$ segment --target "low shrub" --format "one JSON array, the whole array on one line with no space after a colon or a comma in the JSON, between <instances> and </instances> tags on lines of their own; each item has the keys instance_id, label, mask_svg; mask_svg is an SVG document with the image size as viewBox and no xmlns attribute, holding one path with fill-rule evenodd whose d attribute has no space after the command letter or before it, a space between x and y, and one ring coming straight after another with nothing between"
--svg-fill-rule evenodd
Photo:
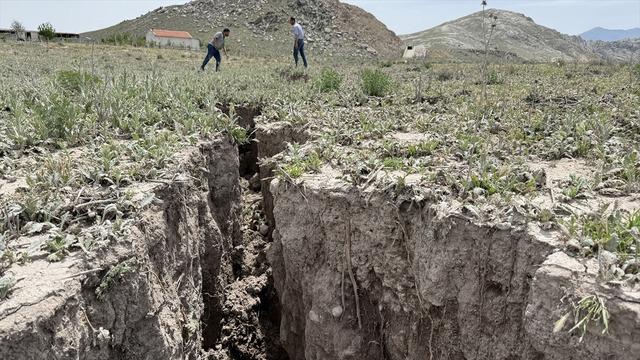
<instances>
[{"instance_id":1,"label":"low shrub","mask_svg":"<svg viewBox=\"0 0 640 360\"><path fill-rule=\"evenodd\" d=\"M443 71L439 71L436 75L436 79L439 81L444 82L454 79L454 74L452 71L448 70L441 70Z\"/></svg>"},{"instance_id":2,"label":"low shrub","mask_svg":"<svg viewBox=\"0 0 640 360\"><path fill-rule=\"evenodd\" d=\"M67 71L59 71L56 76L56 80L58 85L65 90L71 92L81 92L84 88L92 87L101 83L101 79L98 77L88 73L84 72L69 70Z\"/></svg>"},{"instance_id":3,"label":"low shrub","mask_svg":"<svg viewBox=\"0 0 640 360\"><path fill-rule=\"evenodd\" d=\"M364 93L369 96L382 97L386 95L390 91L392 83L389 75L380 70L376 69L364 69L361 74L362 88Z\"/></svg>"},{"instance_id":4,"label":"low shrub","mask_svg":"<svg viewBox=\"0 0 640 360\"><path fill-rule=\"evenodd\" d=\"M118 34L113 34L101 40L103 43L113 45L130 45L136 47L144 47L146 44L146 39L143 37L135 36L129 33L116 33Z\"/></svg>"},{"instance_id":5,"label":"low shrub","mask_svg":"<svg viewBox=\"0 0 640 360\"><path fill-rule=\"evenodd\" d=\"M335 91L339 90L343 80L342 76L338 72L334 70L329 68L322 69L322 71L320 76L317 81L316 85L321 92L328 92Z\"/></svg>"}]
</instances>

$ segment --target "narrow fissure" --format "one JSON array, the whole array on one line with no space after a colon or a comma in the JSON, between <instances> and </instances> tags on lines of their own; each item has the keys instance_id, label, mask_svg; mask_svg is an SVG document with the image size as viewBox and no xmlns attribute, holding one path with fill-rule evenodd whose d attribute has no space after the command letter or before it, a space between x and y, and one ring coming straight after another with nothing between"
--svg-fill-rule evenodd
<instances>
[{"instance_id":1,"label":"narrow fissure","mask_svg":"<svg viewBox=\"0 0 640 360\"><path fill-rule=\"evenodd\" d=\"M233 243L230 256L233 276L233 281L215 295L219 300L219 316L208 317L213 323L203 323L203 343L205 351L217 358L242 359L288 360L288 355L280 344L280 303L275 289L270 266L267 260L266 252L269 246L269 230L266 219L258 163L259 144L255 140L255 117L261 113L259 109L248 107L236 107L234 111L240 125L244 127L249 135L249 142L238 147L241 194L240 231ZM221 106L223 112L229 113L229 107ZM217 334L212 331L206 331L206 328L219 329ZM203 297L208 295L203 290Z\"/></svg>"}]
</instances>

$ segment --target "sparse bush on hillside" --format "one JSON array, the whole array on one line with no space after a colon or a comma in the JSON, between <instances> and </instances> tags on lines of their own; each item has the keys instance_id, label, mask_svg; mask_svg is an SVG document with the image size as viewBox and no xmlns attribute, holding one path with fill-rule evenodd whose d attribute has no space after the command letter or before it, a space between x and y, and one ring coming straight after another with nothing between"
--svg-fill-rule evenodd
<instances>
[{"instance_id":1,"label":"sparse bush on hillside","mask_svg":"<svg viewBox=\"0 0 640 360\"><path fill-rule=\"evenodd\" d=\"M487 77L487 84L490 85L495 85L502 84L503 82L502 78L499 75L497 71L493 70L491 71L490 71Z\"/></svg>"},{"instance_id":2,"label":"sparse bush on hillside","mask_svg":"<svg viewBox=\"0 0 640 360\"><path fill-rule=\"evenodd\" d=\"M448 70L440 70L436 75L436 79L439 81L443 82L451 80L454 78L454 74L452 71Z\"/></svg>"},{"instance_id":3,"label":"sparse bush on hillside","mask_svg":"<svg viewBox=\"0 0 640 360\"><path fill-rule=\"evenodd\" d=\"M376 69L366 69L361 72L362 88L364 93L369 96L381 97L386 95L390 91L392 83L390 76L380 70Z\"/></svg>"},{"instance_id":4,"label":"sparse bush on hillside","mask_svg":"<svg viewBox=\"0 0 640 360\"><path fill-rule=\"evenodd\" d=\"M317 81L316 85L321 92L328 92L335 91L339 90L343 80L342 76L338 72L334 70L329 68L322 69L322 71L320 76Z\"/></svg>"},{"instance_id":5,"label":"sparse bush on hillside","mask_svg":"<svg viewBox=\"0 0 640 360\"><path fill-rule=\"evenodd\" d=\"M101 40L103 43L111 45L117 45L121 46L126 45L130 45L136 47L144 47L146 44L146 38L142 37L135 36L129 33L116 33L118 34L113 34Z\"/></svg>"}]
</instances>

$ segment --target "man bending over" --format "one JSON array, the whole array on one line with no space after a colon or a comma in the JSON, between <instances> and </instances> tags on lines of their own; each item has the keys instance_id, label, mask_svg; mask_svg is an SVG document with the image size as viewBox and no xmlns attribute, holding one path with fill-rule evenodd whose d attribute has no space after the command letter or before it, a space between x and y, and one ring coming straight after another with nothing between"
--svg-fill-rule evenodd
<instances>
[{"instance_id":1,"label":"man bending over","mask_svg":"<svg viewBox=\"0 0 640 360\"><path fill-rule=\"evenodd\" d=\"M221 32L215 34L212 40L207 47L208 51L200 70L204 71L206 66L211 59L211 58L215 58L216 62L216 72L219 71L219 67L221 62L221 57L220 50L224 50L225 56L228 56L225 45L225 38L230 35L230 29L226 28Z\"/></svg>"}]
</instances>

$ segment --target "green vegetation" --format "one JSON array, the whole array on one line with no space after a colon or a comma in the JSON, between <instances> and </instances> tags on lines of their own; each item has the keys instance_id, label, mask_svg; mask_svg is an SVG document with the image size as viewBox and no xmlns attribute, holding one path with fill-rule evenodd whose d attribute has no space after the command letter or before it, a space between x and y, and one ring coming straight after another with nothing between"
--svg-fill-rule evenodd
<instances>
[{"instance_id":1,"label":"green vegetation","mask_svg":"<svg viewBox=\"0 0 640 360\"><path fill-rule=\"evenodd\" d=\"M134 258L123 261L112 267L104 276L99 286L96 288L95 293L98 300L102 301L107 295L110 290L123 280L126 275L130 273L135 271L137 266L137 262Z\"/></svg>"},{"instance_id":2,"label":"green vegetation","mask_svg":"<svg viewBox=\"0 0 640 360\"><path fill-rule=\"evenodd\" d=\"M380 97L387 95L391 88L392 83L389 75L378 69L366 69L361 72L362 89L364 93L369 96Z\"/></svg>"},{"instance_id":3,"label":"green vegetation","mask_svg":"<svg viewBox=\"0 0 640 360\"><path fill-rule=\"evenodd\" d=\"M57 73L56 79L60 87L69 92L73 92L78 93L86 89L88 90L95 86L99 85L102 81L98 77L85 72L76 71L70 70L64 70Z\"/></svg>"},{"instance_id":4,"label":"green vegetation","mask_svg":"<svg viewBox=\"0 0 640 360\"><path fill-rule=\"evenodd\" d=\"M335 91L339 90L343 80L342 76L336 71L332 69L328 68L324 68L321 73L317 81L317 86L320 92L328 92Z\"/></svg>"},{"instance_id":5,"label":"green vegetation","mask_svg":"<svg viewBox=\"0 0 640 360\"><path fill-rule=\"evenodd\" d=\"M567 321L573 314L574 318L574 326L567 332L572 333L579 330L580 334L579 342L582 342L590 325L600 323L603 329L601 333L604 334L608 333L610 320L609 313L606 306L605 300L601 297L597 295L590 295L582 298L576 304L572 304L573 310L567 313L560 319L556 323L554 327L554 332L559 332L564 328Z\"/></svg>"},{"instance_id":6,"label":"green vegetation","mask_svg":"<svg viewBox=\"0 0 640 360\"><path fill-rule=\"evenodd\" d=\"M38 33L41 38L48 42L55 38L55 36L56 32L54 26L49 23L44 23L38 26Z\"/></svg>"},{"instance_id":7,"label":"green vegetation","mask_svg":"<svg viewBox=\"0 0 640 360\"><path fill-rule=\"evenodd\" d=\"M578 216L573 216L567 223L571 236L580 236L582 243L591 247L593 253L597 253L598 247L609 249L628 255L634 254L637 247L632 230L633 228L640 229L640 210L630 214L626 214L618 209L608 214L606 208L602 208L598 212L590 214Z\"/></svg>"},{"instance_id":8,"label":"green vegetation","mask_svg":"<svg viewBox=\"0 0 640 360\"><path fill-rule=\"evenodd\" d=\"M323 163L322 160L317 152L313 151L307 154L304 154L299 146L295 145L289 145L290 158L285 165L278 167L277 171L279 176L291 181L292 180L300 178L304 173L318 173Z\"/></svg>"},{"instance_id":9,"label":"green vegetation","mask_svg":"<svg viewBox=\"0 0 640 360\"><path fill-rule=\"evenodd\" d=\"M145 37L136 36L129 33L115 33L117 34L112 34L102 39L101 42L110 45L128 46L126 45L137 47L142 47L146 45L146 41Z\"/></svg>"},{"instance_id":10,"label":"green vegetation","mask_svg":"<svg viewBox=\"0 0 640 360\"><path fill-rule=\"evenodd\" d=\"M494 64L488 72L498 80L489 82L486 109L479 102L483 89L476 64L398 63L363 69L362 63L346 61L337 72L327 63L305 73L283 63L265 64L258 60L234 59L219 74L194 72L202 55L179 50L96 45L99 57L90 56L91 47L80 44L51 47L47 58L39 56L39 45L29 44L16 49L0 42L4 57L0 74L0 132L0 181L20 183L20 190L0 195L0 235L13 264L32 255L16 248L19 238L32 235L26 223L50 224L58 229L42 234L46 240L33 248L44 251L51 261L60 261L76 250L91 252L123 237L138 208L126 197L133 184L146 181L169 182L174 179L178 153L202 141L225 134L241 145L253 140L240 116L246 108L260 109L259 123L281 122L309 132L312 142L287 148L277 163L277 176L298 185L304 176L326 172L356 187L376 187L392 197L435 197L440 201L454 200L473 209L496 208L496 218L516 211L530 219L568 230L566 235L579 241L583 256L596 256L599 248L617 252L622 262L638 250L631 229L640 226L637 213L621 210L598 213L572 212L573 206L596 200L606 202L640 193L640 125L637 105L640 95L629 89L630 66L579 64L561 67L550 64ZM572 177L562 167L565 162L571 166L587 164L589 172ZM561 180L545 181L541 166L550 171L557 165ZM554 205L537 206L549 193L553 187ZM77 236L77 228L90 229L92 236ZM416 89L417 78L426 79L424 85Z\"/></svg>"},{"instance_id":11,"label":"green vegetation","mask_svg":"<svg viewBox=\"0 0 640 360\"><path fill-rule=\"evenodd\" d=\"M572 200L586 197L586 191L588 190L589 186L587 182L584 178L576 176L572 174L566 188L563 190L563 194L569 199Z\"/></svg>"},{"instance_id":12,"label":"green vegetation","mask_svg":"<svg viewBox=\"0 0 640 360\"><path fill-rule=\"evenodd\" d=\"M0 300L2 300L8 297L16 283L17 283L16 278L10 275L5 275L0 277Z\"/></svg>"}]
</instances>

